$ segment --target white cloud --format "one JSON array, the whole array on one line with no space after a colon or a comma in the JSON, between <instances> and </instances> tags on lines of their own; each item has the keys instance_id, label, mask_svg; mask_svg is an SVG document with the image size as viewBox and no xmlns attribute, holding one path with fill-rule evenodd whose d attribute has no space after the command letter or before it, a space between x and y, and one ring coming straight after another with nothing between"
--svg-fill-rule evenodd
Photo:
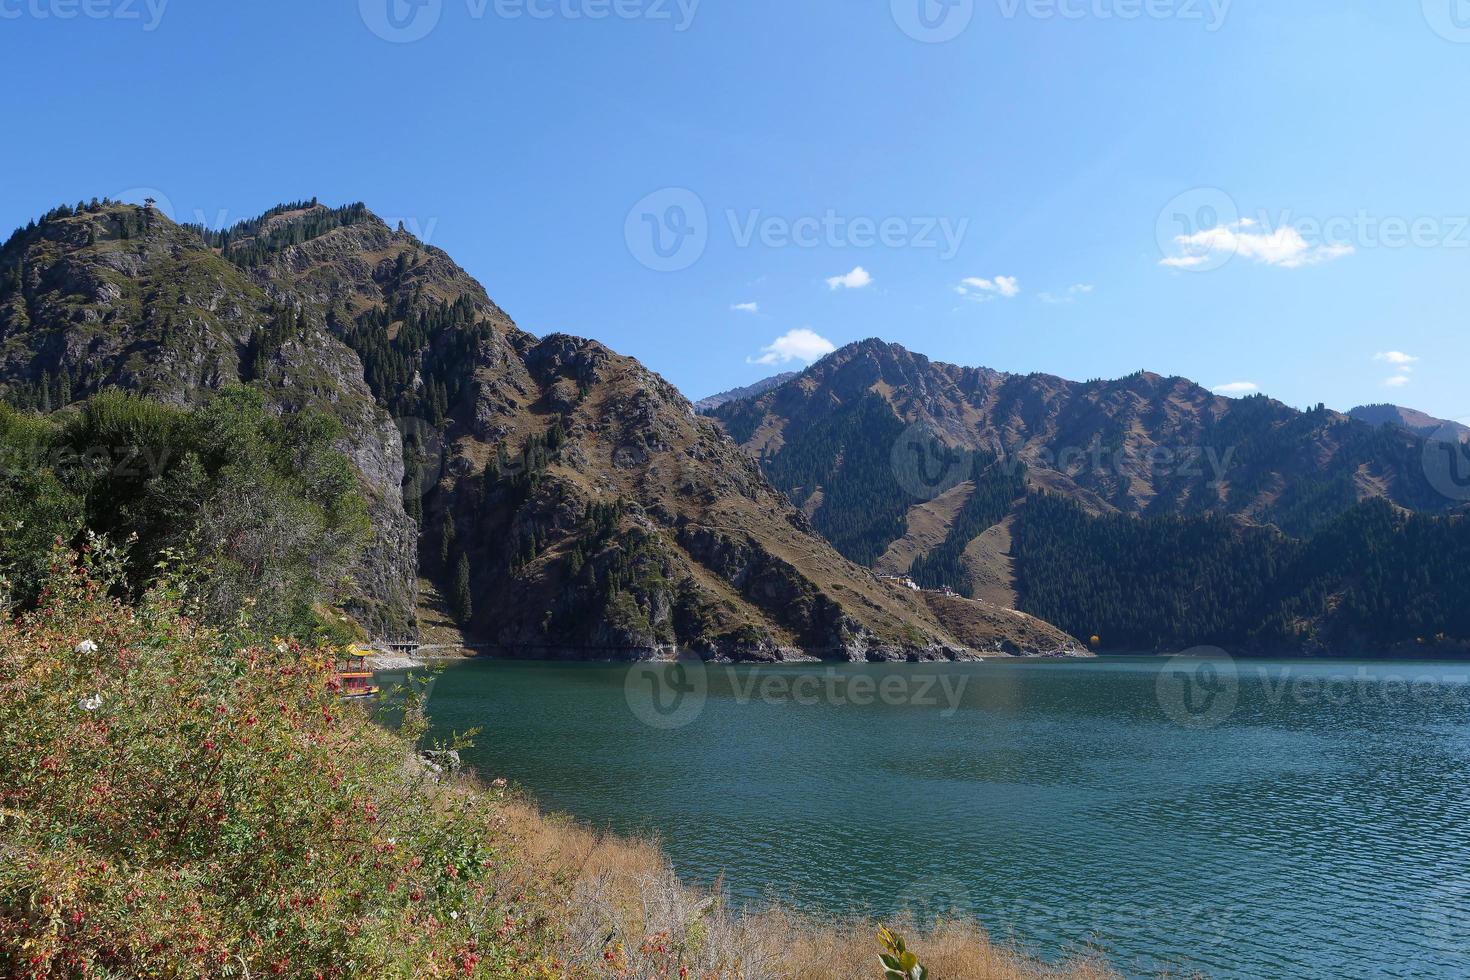
<instances>
[{"instance_id":1,"label":"white cloud","mask_svg":"<svg viewBox=\"0 0 1470 980\"><path fill-rule=\"evenodd\" d=\"M810 364L837 349L833 343L808 328L797 328L786 333L762 349L760 356L747 359L747 363L765 365L782 365L798 360Z\"/></svg>"},{"instance_id":2,"label":"white cloud","mask_svg":"<svg viewBox=\"0 0 1470 980\"><path fill-rule=\"evenodd\" d=\"M1051 304L1068 304L1076 302L1077 297L1094 292L1094 286L1090 284L1079 284L1071 285L1066 291L1060 293L1044 292L1038 294L1038 298L1044 303Z\"/></svg>"},{"instance_id":3,"label":"white cloud","mask_svg":"<svg viewBox=\"0 0 1470 980\"><path fill-rule=\"evenodd\" d=\"M749 302L745 303L732 304L731 309L735 311L745 312L754 314L759 312L759 304L756 302Z\"/></svg>"},{"instance_id":4,"label":"white cloud","mask_svg":"<svg viewBox=\"0 0 1470 980\"><path fill-rule=\"evenodd\" d=\"M857 266L848 274L831 277L826 280L830 290L836 290L840 288L853 289L864 288L873 282L872 276L861 266Z\"/></svg>"},{"instance_id":5,"label":"white cloud","mask_svg":"<svg viewBox=\"0 0 1470 980\"><path fill-rule=\"evenodd\" d=\"M1248 381L1238 381L1219 385L1211 389L1213 393L1226 396L1237 396L1258 393L1259 387L1256 383Z\"/></svg>"},{"instance_id":6,"label":"white cloud","mask_svg":"<svg viewBox=\"0 0 1470 980\"><path fill-rule=\"evenodd\" d=\"M1239 255L1263 264L1292 269L1322 263L1355 253L1351 245L1309 245L1296 228L1288 225L1273 231L1263 230L1255 219L1245 218L1230 224L1218 226L1191 234L1176 236L1174 240L1184 254L1164 258L1160 264L1168 267L1187 269L1217 260L1220 255Z\"/></svg>"},{"instance_id":7,"label":"white cloud","mask_svg":"<svg viewBox=\"0 0 1470 980\"><path fill-rule=\"evenodd\" d=\"M1017 277L996 276L992 279L976 277L967 277L954 289L958 294L980 302L988 301L997 297L1013 298L1021 292Z\"/></svg>"},{"instance_id":8,"label":"white cloud","mask_svg":"<svg viewBox=\"0 0 1470 980\"><path fill-rule=\"evenodd\" d=\"M1402 387L1410 383L1413 366L1420 358L1400 351L1393 350L1375 353L1373 360L1392 365L1397 373L1385 380L1384 384L1389 387Z\"/></svg>"}]
</instances>

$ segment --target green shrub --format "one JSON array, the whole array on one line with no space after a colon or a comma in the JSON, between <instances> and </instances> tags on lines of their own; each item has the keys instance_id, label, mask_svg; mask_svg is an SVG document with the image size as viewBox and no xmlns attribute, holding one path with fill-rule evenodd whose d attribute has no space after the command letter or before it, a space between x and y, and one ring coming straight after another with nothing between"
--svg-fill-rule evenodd
<instances>
[{"instance_id":1,"label":"green shrub","mask_svg":"<svg viewBox=\"0 0 1470 980\"><path fill-rule=\"evenodd\" d=\"M177 593L155 588L133 609L108 596L107 554L94 551L82 566L58 550L38 606L0 629L0 975L40 977L286 977L534 976L543 938L535 881L510 884L506 834L485 795L435 781L408 751L415 724L404 734L387 733L334 691L333 652L279 640L264 642L202 626L184 614Z\"/></svg>"},{"instance_id":2,"label":"green shrub","mask_svg":"<svg viewBox=\"0 0 1470 980\"><path fill-rule=\"evenodd\" d=\"M227 621L248 605L254 622L269 630L312 636L325 625L316 607L335 600L348 570L367 542L371 526L354 468L335 445L342 431L334 419L308 411L282 420L269 413L259 392L230 387L196 409L181 409L130 394L106 391L64 414L60 423L0 408L0 527L10 528L0 541L0 575L9 579L15 600L25 605L36 601L53 539L79 545L84 528L129 543L128 585L135 596L153 580L158 562L172 552L185 558L204 602L202 612L214 622Z\"/></svg>"}]
</instances>

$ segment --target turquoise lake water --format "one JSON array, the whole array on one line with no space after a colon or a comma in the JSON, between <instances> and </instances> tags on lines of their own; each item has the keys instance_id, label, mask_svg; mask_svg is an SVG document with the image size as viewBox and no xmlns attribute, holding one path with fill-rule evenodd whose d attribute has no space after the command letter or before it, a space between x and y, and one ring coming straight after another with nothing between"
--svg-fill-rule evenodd
<instances>
[{"instance_id":1,"label":"turquoise lake water","mask_svg":"<svg viewBox=\"0 0 1470 980\"><path fill-rule=\"evenodd\" d=\"M452 663L432 685L428 708L436 731L483 729L466 761L487 777L504 776L528 789L543 805L622 833L656 833L686 880L709 884L719 875L741 899L780 898L810 909L887 915L902 907L925 917L953 909L976 917L993 933L1048 959L1097 949L1130 976L1166 971L1224 977L1466 977L1470 968L1470 664L1110 659L1097 661L991 662L965 665L628 666L471 661Z\"/></svg>"}]
</instances>

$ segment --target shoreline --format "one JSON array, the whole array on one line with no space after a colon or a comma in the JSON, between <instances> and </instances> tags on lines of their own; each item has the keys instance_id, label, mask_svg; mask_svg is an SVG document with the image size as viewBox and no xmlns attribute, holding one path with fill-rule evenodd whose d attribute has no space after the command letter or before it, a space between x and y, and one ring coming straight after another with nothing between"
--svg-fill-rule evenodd
<instances>
[{"instance_id":1,"label":"shoreline","mask_svg":"<svg viewBox=\"0 0 1470 980\"><path fill-rule=\"evenodd\" d=\"M414 655L376 653L365 658L366 665L373 671L411 670L427 667L434 663L464 660L482 660L512 662L615 664L675 663L685 654L692 654L706 664L719 665L760 666L896 664L924 665L978 663L989 661L1095 660L1100 655L1084 649L1063 649L1041 652L984 651L969 649L951 656L924 656L914 653L895 656L873 656L856 659L845 657L822 657L792 648L782 648L774 658L733 657L723 654L707 657L694 650L681 651L669 648L624 648L599 650L553 646L443 646L422 648ZM532 651L537 655L523 655Z\"/></svg>"}]
</instances>

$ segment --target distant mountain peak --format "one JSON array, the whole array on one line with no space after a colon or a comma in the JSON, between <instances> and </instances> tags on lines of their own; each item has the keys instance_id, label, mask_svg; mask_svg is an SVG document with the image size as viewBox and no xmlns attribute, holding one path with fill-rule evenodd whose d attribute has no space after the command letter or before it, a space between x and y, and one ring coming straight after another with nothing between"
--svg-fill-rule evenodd
<instances>
[{"instance_id":1,"label":"distant mountain peak","mask_svg":"<svg viewBox=\"0 0 1470 980\"><path fill-rule=\"evenodd\" d=\"M1377 426L1388 425L1408 431L1420 436L1445 441L1470 442L1470 427L1458 422L1437 418L1421 411L1388 403L1380 403L1355 407L1347 414L1352 418Z\"/></svg>"},{"instance_id":2,"label":"distant mountain peak","mask_svg":"<svg viewBox=\"0 0 1470 980\"><path fill-rule=\"evenodd\" d=\"M799 376L800 372L792 371L777 374L745 386L732 389L712 395L694 402L694 407L697 412L706 413L732 401L755 397Z\"/></svg>"}]
</instances>

